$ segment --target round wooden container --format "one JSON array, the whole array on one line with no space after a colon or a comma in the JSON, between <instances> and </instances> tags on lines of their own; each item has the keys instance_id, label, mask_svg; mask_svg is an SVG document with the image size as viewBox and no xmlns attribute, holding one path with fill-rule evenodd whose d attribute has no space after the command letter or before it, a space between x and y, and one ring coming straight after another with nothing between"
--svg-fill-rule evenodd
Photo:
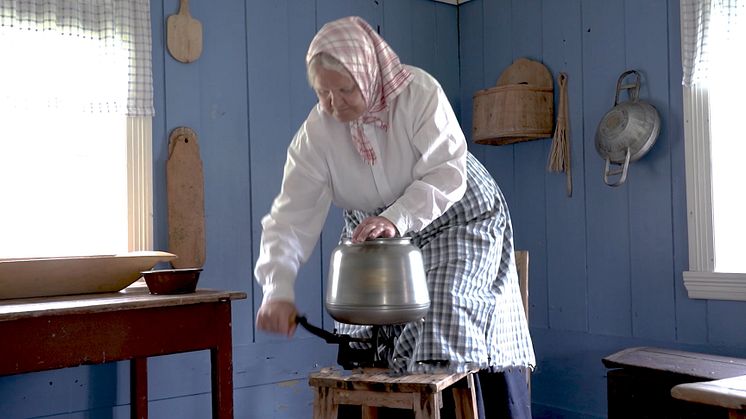
<instances>
[{"instance_id":1,"label":"round wooden container","mask_svg":"<svg viewBox=\"0 0 746 419\"><path fill-rule=\"evenodd\" d=\"M481 144L501 145L542 138L550 138L553 133L553 79L551 74L543 64L520 57L500 76L495 87L477 91L473 97L473 114L472 135L475 142Z\"/></svg>"}]
</instances>

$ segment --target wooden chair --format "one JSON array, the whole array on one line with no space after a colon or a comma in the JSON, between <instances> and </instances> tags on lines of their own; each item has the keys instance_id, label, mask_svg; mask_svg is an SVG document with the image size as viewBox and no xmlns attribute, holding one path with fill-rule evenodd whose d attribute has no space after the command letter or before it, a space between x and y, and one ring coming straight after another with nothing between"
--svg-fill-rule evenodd
<instances>
[{"instance_id":1,"label":"wooden chair","mask_svg":"<svg viewBox=\"0 0 746 419\"><path fill-rule=\"evenodd\" d=\"M517 271L519 279L519 286L523 304L526 320L528 323L529 317L529 287L528 283L529 267L529 252L527 251L516 250L515 255ZM531 387L531 369L526 367L525 376L529 391L529 399L530 401Z\"/></svg>"},{"instance_id":2,"label":"wooden chair","mask_svg":"<svg viewBox=\"0 0 746 419\"><path fill-rule=\"evenodd\" d=\"M448 389L452 391L457 419L470 419L478 417L473 372L436 374L412 374L393 376L386 370L341 371L333 369L323 369L319 372L310 373L309 385L315 389L313 419L337 419L339 405L360 405L362 410L362 419L374 419L378 417L377 408L382 407L413 410L415 419L439 419L442 405L442 392ZM527 251L516 251L515 255L522 301L528 319L528 266L529 260ZM526 376L530 391L530 369L526 369Z\"/></svg>"}]
</instances>

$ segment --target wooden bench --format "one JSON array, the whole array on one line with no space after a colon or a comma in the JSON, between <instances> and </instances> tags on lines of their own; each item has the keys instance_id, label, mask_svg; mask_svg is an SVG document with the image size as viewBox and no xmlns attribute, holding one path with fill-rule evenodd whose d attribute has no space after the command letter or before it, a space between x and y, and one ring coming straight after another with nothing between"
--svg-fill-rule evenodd
<instances>
[{"instance_id":1,"label":"wooden bench","mask_svg":"<svg viewBox=\"0 0 746 419\"><path fill-rule=\"evenodd\" d=\"M705 418L709 419L728 418L728 411L722 407L713 406L676 399L671 394L672 388L681 384L704 382L746 375L746 359L736 358L652 347L633 347L615 353L602 360L607 369L607 382L608 418Z\"/></svg>"}]
</instances>

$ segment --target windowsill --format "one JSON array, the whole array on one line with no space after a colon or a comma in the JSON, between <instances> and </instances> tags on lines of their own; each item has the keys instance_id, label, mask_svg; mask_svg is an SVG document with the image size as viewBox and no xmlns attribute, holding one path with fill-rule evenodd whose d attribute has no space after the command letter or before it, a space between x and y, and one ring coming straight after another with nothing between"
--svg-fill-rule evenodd
<instances>
[{"instance_id":1,"label":"windowsill","mask_svg":"<svg viewBox=\"0 0 746 419\"><path fill-rule=\"evenodd\" d=\"M685 288L687 289L689 298L696 299L728 300L737 301L746 301L746 274L738 273L722 273L685 271L683 274Z\"/></svg>"}]
</instances>

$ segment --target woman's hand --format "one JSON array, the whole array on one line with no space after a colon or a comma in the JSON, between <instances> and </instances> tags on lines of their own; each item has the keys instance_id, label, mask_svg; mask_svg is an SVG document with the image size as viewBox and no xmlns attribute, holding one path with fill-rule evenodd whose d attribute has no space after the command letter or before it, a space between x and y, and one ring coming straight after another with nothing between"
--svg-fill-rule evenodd
<instances>
[{"instance_id":1,"label":"woman's hand","mask_svg":"<svg viewBox=\"0 0 746 419\"><path fill-rule=\"evenodd\" d=\"M359 243L363 241L380 237L388 238L395 237L397 233L397 228L391 221L384 217L376 216L366 218L357 226L353 232L352 239L352 243Z\"/></svg>"},{"instance_id":2,"label":"woman's hand","mask_svg":"<svg viewBox=\"0 0 746 419\"><path fill-rule=\"evenodd\" d=\"M257 313L256 325L259 330L274 333L283 334L289 337L293 336L296 329L296 322L295 320L297 312L296 306L293 302L282 300L266 301L259 309Z\"/></svg>"}]
</instances>

